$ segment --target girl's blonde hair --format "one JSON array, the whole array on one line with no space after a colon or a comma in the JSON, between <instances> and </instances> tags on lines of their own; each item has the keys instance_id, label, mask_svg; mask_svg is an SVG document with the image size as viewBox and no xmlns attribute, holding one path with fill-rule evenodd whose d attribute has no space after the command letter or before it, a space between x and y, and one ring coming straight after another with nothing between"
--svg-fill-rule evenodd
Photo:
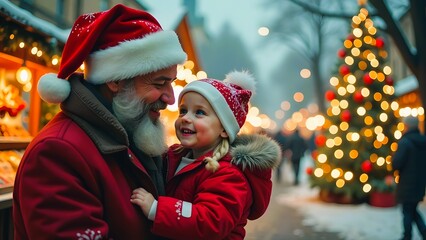
<instances>
[{"instance_id":1,"label":"girl's blonde hair","mask_svg":"<svg viewBox=\"0 0 426 240\"><path fill-rule=\"evenodd\" d=\"M220 144L215 148L211 157L207 157L203 160L206 162L205 168L206 166L206 169L212 172L215 172L219 167L219 165L218 160L219 160L227 154L229 150L229 139L227 138L223 138Z\"/></svg>"},{"instance_id":2,"label":"girl's blonde hair","mask_svg":"<svg viewBox=\"0 0 426 240\"><path fill-rule=\"evenodd\" d=\"M212 155L211 157L207 157L203 160L206 162L205 168L209 171L214 172L219 168L219 165L218 160L219 160L227 154L229 150L229 139L227 138L223 138L222 140L214 150ZM174 152L178 153L183 151L185 148L181 145L174 150Z\"/></svg>"}]
</instances>

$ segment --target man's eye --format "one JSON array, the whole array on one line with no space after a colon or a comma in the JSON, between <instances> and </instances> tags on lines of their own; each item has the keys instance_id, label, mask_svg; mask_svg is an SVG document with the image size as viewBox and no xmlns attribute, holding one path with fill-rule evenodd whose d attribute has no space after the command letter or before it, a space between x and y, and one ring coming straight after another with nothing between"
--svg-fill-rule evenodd
<instances>
[{"instance_id":1,"label":"man's eye","mask_svg":"<svg viewBox=\"0 0 426 240\"><path fill-rule=\"evenodd\" d=\"M153 85L158 87L162 87L166 85L166 81L162 81L164 82L157 82L153 83Z\"/></svg>"}]
</instances>

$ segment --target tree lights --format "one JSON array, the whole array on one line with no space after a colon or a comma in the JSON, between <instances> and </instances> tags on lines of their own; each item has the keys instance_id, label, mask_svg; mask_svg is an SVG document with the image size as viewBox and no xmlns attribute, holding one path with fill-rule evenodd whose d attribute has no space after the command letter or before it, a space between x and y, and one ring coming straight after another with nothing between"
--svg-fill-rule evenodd
<instances>
[{"instance_id":1,"label":"tree lights","mask_svg":"<svg viewBox=\"0 0 426 240\"><path fill-rule=\"evenodd\" d=\"M379 190L379 185L393 181L393 173L391 167L391 156L396 147L396 142L402 130L398 124L397 111L399 107L394 94L393 81L390 75L392 70L384 64L387 56L384 38L374 36L377 31L365 8L361 7L359 13L352 18L352 30L343 43L343 48L338 51L337 55L340 62L337 74L330 79L330 85L335 88L326 92L325 97L330 103L327 114L325 123L322 128L322 133L317 136L315 140L317 147L314 159L315 166L307 171L310 175L311 185L321 189L320 196L325 194L342 196L346 202L355 202L364 200L372 190Z\"/></svg>"}]
</instances>

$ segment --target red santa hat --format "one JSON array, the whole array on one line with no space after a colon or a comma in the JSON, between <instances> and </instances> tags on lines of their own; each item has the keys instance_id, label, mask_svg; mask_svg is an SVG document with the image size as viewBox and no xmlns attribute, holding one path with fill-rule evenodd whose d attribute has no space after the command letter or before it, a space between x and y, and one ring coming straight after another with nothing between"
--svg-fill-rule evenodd
<instances>
[{"instance_id":1,"label":"red santa hat","mask_svg":"<svg viewBox=\"0 0 426 240\"><path fill-rule=\"evenodd\" d=\"M159 70L184 62L187 56L183 50L175 31L164 31L158 21L150 14L142 10L134 9L118 4L109 10L102 12L84 14L75 21L63 51L61 64L58 74L49 73L41 77L38 84L38 90L41 98L47 102L54 103L59 103L65 100L70 92L70 84L66 79L85 62L85 78L89 83L100 84L127 79Z\"/></svg>"},{"instance_id":2,"label":"red santa hat","mask_svg":"<svg viewBox=\"0 0 426 240\"><path fill-rule=\"evenodd\" d=\"M250 98L255 91L255 81L252 75L246 71L234 71L228 74L227 73L225 80L222 81L208 78L194 81L186 85L180 94L178 100L180 102L183 95L188 92L196 92L204 96L213 108L221 123L228 135L231 143L234 141L241 127L244 125L248 111L248 106Z\"/></svg>"}]
</instances>

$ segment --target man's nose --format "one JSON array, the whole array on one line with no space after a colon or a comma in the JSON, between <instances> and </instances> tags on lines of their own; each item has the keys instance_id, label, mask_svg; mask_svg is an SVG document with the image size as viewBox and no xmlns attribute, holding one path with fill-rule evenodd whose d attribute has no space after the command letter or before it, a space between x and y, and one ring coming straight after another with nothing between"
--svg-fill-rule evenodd
<instances>
[{"instance_id":1,"label":"man's nose","mask_svg":"<svg viewBox=\"0 0 426 240\"><path fill-rule=\"evenodd\" d=\"M175 103L175 99L174 92L173 88L171 84L169 84L164 90L163 95L162 93L161 99L162 101L169 105L173 105Z\"/></svg>"}]
</instances>

